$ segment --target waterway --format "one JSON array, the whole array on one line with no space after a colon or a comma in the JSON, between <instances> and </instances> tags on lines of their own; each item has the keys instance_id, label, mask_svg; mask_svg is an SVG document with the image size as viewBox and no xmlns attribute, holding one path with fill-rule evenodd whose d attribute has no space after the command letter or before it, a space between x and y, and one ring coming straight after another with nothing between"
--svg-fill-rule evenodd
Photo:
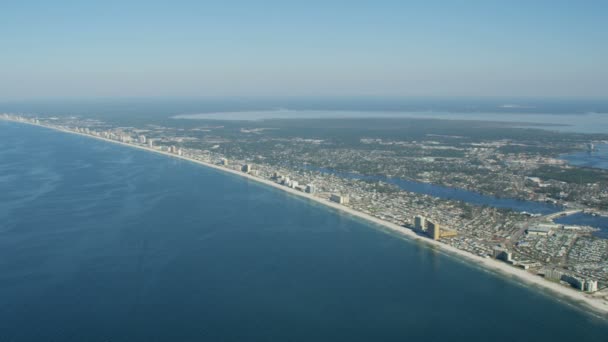
<instances>
[{"instance_id":1,"label":"waterway","mask_svg":"<svg viewBox=\"0 0 608 342\"><path fill-rule=\"evenodd\" d=\"M608 217L602 216L593 215L585 213L578 213L568 216L560 217L554 220L555 223L567 225L572 225L589 226L600 229L594 233L594 235L601 238L608 239Z\"/></svg>"},{"instance_id":2,"label":"waterway","mask_svg":"<svg viewBox=\"0 0 608 342\"><path fill-rule=\"evenodd\" d=\"M563 160L565 160L570 164L576 166L595 168L604 169L608 169L608 144L598 144L593 151L582 151L576 152L569 154L564 154L560 156Z\"/></svg>"},{"instance_id":3,"label":"waterway","mask_svg":"<svg viewBox=\"0 0 608 342\"><path fill-rule=\"evenodd\" d=\"M409 192L423 194L450 200L457 200L475 205L509 209L520 212L525 212L533 214L540 214L545 215L557 212L561 210L559 207L552 204L532 201L519 200L510 198L500 198L493 196L484 195L480 193L462 189L403 179L380 176L373 176L347 172L339 172L331 169L315 167L310 165L305 165L306 169L334 175L350 179L355 179L375 181L381 181L395 185L404 190Z\"/></svg>"}]
</instances>

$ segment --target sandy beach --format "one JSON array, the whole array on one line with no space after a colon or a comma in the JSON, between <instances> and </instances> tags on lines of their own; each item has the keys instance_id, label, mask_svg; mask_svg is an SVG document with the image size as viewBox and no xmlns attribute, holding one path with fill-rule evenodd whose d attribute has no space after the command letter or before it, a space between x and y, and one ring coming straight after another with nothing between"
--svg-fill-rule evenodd
<instances>
[{"instance_id":1,"label":"sandy beach","mask_svg":"<svg viewBox=\"0 0 608 342\"><path fill-rule=\"evenodd\" d=\"M551 296L564 302L577 305L583 308L590 309L601 316L608 318L608 301L564 286L557 283L548 281L541 277L491 258L484 258L431 239L420 236L409 229L374 217L322 198L280 185L271 181L248 174L230 169L221 166L174 154L143 146L125 143L96 136L75 132L57 127L48 126L13 120L7 120L51 129L62 132L74 134L83 136L164 155L170 157L184 160L251 180L321 204L329 208L345 213L372 223L388 231L396 233L410 240L424 243L450 255L458 257L472 264L505 276Z\"/></svg>"}]
</instances>

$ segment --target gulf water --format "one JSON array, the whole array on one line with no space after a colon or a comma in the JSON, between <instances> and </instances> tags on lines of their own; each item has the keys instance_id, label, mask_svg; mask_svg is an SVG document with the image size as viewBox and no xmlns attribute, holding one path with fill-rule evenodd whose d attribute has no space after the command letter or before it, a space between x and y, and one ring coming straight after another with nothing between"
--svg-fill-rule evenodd
<instances>
[{"instance_id":1,"label":"gulf water","mask_svg":"<svg viewBox=\"0 0 608 342\"><path fill-rule=\"evenodd\" d=\"M575 341L607 341L608 330L606 321L504 278L476 268L424 246L390 235L364 222L251 181L183 161L80 136L0 121L0 341Z\"/></svg>"}]
</instances>

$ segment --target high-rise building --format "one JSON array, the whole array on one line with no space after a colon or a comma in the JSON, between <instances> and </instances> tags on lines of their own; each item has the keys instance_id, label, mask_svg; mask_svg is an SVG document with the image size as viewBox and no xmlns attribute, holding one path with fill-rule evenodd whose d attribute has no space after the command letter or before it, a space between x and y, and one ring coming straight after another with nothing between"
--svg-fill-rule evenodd
<instances>
[{"instance_id":1,"label":"high-rise building","mask_svg":"<svg viewBox=\"0 0 608 342\"><path fill-rule=\"evenodd\" d=\"M313 184L307 184L305 190L306 193L313 194L315 193L315 188Z\"/></svg>"},{"instance_id":2,"label":"high-rise building","mask_svg":"<svg viewBox=\"0 0 608 342\"><path fill-rule=\"evenodd\" d=\"M574 275L568 274L563 274L561 278L561 280L562 280L570 284L571 286L576 288L582 291L584 291L585 287L585 280Z\"/></svg>"},{"instance_id":3,"label":"high-rise building","mask_svg":"<svg viewBox=\"0 0 608 342\"><path fill-rule=\"evenodd\" d=\"M350 197L337 194L331 194L330 199L330 201L332 201L339 204L348 204L349 202L349 198Z\"/></svg>"},{"instance_id":4,"label":"high-rise building","mask_svg":"<svg viewBox=\"0 0 608 342\"><path fill-rule=\"evenodd\" d=\"M584 285L584 291L589 292L596 292L598 289L598 282L595 280L586 280L585 284Z\"/></svg>"},{"instance_id":5,"label":"high-rise building","mask_svg":"<svg viewBox=\"0 0 608 342\"><path fill-rule=\"evenodd\" d=\"M414 227L416 230L425 231L426 229L426 218L423 216L418 215L414 217Z\"/></svg>"},{"instance_id":6,"label":"high-rise building","mask_svg":"<svg viewBox=\"0 0 608 342\"><path fill-rule=\"evenodd\" d=\"M512 262L512 253L507 250L507 249L499 247L494 247L493 252L493 256L495 259L502 260L506 262Z\"/></svg>"},{"instance_id":7,"label":"high-rise building","mask_svg":"<svg viewBox=\"0 0 608 342\"><path fill-rule=\"evenodd\" d=\"M228 164L228 159L224 158L221 158L220 160L220 164L224 166L228 166L229 162Z\"/></svg>"},{"instance_id":8,"label":"high-rise building","mask_svg":"<svg viewBox=\"0 0 608 342\"><path fill-rule=\"evenodd\" d=\"M252 171L252 167L251 164L244 164L241 169L241 171L246 172L244 173L248 173Z\"/></svg>"},{"instance_id":9,"label":"high-rise building","mask_svg":"<svg viewBox=\"0 0 608 342\"><path fill-rule=\"evenodd\" d=\"M598 281L591 279L585 279L575 275L566 273L562 270L558 269L546 269L544 277L547 279L555 281L561 281L565 282L569 284L573 287L582 291L587 292L596 292L598 289Z\"/></svg>"},{"instance_id":10,"label":"high-rise building","mask_svg":"<svg viewBox=\"0 0 608 342\"><path fill-rule=\"evenodd\" d=\"M439 224L431 222L432 221L426 220L426 225L427 229L426 230L428 235L434 240L439 240L441 236Z\"/></svg>"},{"instance_id":11,"label":"high-rise building","mask_svg":"<svg viewBox=\"0 0 608 342\"><path fill-rule=\"evenodd\" d=\"M145 144L147 139L146 139L145 135L139 135L138 138L138 142L142 144Z\"/></svg>"},{"instance_id":12,"label":"high-rise building","mask_svg":"<svg viewBox=\"0 0 608 342\"><path fill-rule=\"evenodd\" d=\"M551 280L558 281L560 280L564 273L560 270L558 269L549 269L545 270L545 275L544 277Z\"/></svg>"}]
</instances>

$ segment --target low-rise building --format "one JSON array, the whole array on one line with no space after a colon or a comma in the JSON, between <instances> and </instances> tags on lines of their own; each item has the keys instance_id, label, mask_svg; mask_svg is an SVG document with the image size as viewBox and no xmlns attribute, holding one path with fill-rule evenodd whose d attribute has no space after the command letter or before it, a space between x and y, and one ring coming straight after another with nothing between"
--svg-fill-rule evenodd
<instances>
[{"instance_id":1,"label":"low-rise building","mask_svg":"<svg viewBox=\"0 0 608 342\"><path fill-rule=\"evenodd\" d=\"M455 237L459 234L458 233L456 230L442 229L441 229L441 238L448 238Z\"/></svg>"},{"instance_id":2,"label":"low-rise building","mask_svg":"<svg viewBox=\"0 0 608 342\"><path fill-rule=\"evenodd\" d=\"M547 236L548 236L552 235L553 231L553 229L557 227L555 225L547 224L536 224L538 225L533 225L529 227L526 231L528 235Z\"/></svg>"}]
</instances>

